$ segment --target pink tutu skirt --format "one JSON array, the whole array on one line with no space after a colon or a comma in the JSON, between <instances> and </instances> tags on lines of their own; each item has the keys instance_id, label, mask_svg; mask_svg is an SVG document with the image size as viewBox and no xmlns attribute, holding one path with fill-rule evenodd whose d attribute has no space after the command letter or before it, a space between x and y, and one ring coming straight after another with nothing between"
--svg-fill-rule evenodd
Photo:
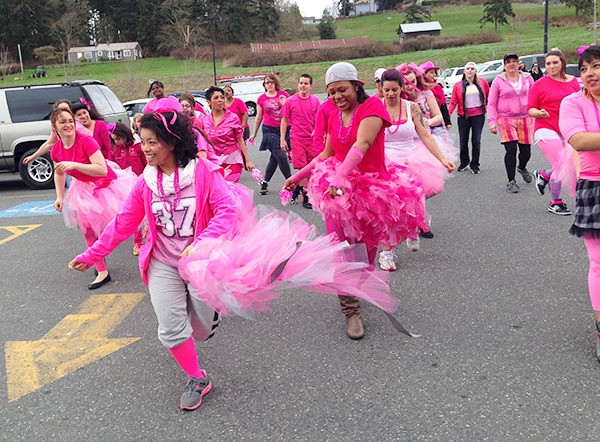
<instances>
[{"instance_id":1,"label":"pink tutu skirt","mask_svg":"<svg viewBox=\"0 0 600 442\"><path fill-rule=\"evenodd\" d=\"M422 186L425 197L429 198L443 191L446 179L450 176L447 170L438 159L434 157L420 140L415 140L416 147L411 150L399 150L386 148L385 152L387 161L405 164L415 176Z\"/></svg>"},{"instance_id":2,"label":"pink tutu skirt","mask_svg":"<svg viewBox=\"0 0 600 442\"><path fill-rule=\"evenodd\" d=\"M432 128L432 134L437 142L438 146L446 159L456 163L459 158L459 148L454 145L453 141L448 132L443 126L440 126Z\"/></svg>"},{"instance_id":3,"label":"pink tutu skirt","mask_svg":"<svg viewBox=\"0 0 600 442\"><path fill-rule=\"evenodd\" d=\"M295 215L259 206L260 217L255 210L240 221L238 234L231 238L224 237L203 239L190 255L179 260L179 273L198 291L199 297L221 315L234 314L246 316L269 309L269 303L280 296L283 290L300 288L327 294L357 296L388 312L394 312L400 302L391 296L385 273L369 271L366 250L363 244L353 245L339 241L335 235L317 236L314 227Z\"/></svg>"},{"instance_id":4,"label":"pink tutu skirt","mask_svg":"<svg viewBox=\"0 0 600 442\"><path fill-rule=\"evenodd\" d=\"M414 232L424 223L426 216L423 191L420 183L406 165L392 162L388 165L386 174L370 173L361 173L355 169L350 174L347 180L344 194L333 199L326 192L332 179L341 163L333 156L316 164L309 179L308 186L309 195L314 208L322 213L324 218L332 221L343 228L344 236L352 243L364 243L369 247L378 247L379 243L393 248L409 237L414 237Z\"/></svg>"},{"instance_id":5,"label":"pink tutu skirt","mask_svg":"<svg viewBox=\"0 0 600 442\"><path fill-rule=\"evenodd\" d=\"M555 163L552 174L552 180L560 181L563 187L567 187L571 196L575 199L576 193L576 187L578 175L575 165L575 161L577 153L568 143L565 143L565 148L561 150L556 163Z\"/></svg>"},{"instance_id":6,"label":"pink tutu skirt","mask_svg":"<svg viewBox=\"0 0 600 442\"><path fill-rule=\"evenodd\" d=\"M106 161L118 176L105 187L99 187L93 182L89 182L73 179L69 188L65 194L63 205L63 213L65 224L68 228L79 228L84 232L91 229L96 236L100 235L108 223L112 220L123 204L138 177L131 170L122 170L114 163Z\"/></svg>"}]
</instances>

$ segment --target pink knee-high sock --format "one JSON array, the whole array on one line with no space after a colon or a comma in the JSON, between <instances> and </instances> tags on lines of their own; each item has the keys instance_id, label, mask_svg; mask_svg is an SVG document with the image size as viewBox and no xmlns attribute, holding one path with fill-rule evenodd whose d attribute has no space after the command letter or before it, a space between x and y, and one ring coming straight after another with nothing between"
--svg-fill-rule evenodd
<instances>
[{"instance_id":1,"label":"pink knee-high sock","mask_svg":"<svg viewBox=\"0 0 600 442\"><path fill-rule=\"evenodd\" d=\"M600 238L589 238L584 236L584 241L588 254L590 266L588 276L588 282L589 294L593 310L596 311L600 311Z\"/></svg>"},{"instance_id":2,"label":"pink knee-high sock","mask_svg":"<svg viewBox=\"0 0 600 442\"><path fill-rule=\"evenodd\" d=\"M186 373L189 376L200 378L204 377L204 375L200 369L200 367L197 356L195 345L192 336L188 340L178 346L169 349L169 350L173 357L179 365Z\"/></svg>"}]
</instances>

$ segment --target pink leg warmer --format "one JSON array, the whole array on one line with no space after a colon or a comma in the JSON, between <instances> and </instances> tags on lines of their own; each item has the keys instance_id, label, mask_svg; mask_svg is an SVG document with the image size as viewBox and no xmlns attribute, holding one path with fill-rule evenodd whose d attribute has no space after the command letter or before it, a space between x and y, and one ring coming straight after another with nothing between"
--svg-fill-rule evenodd
<instances>
[{"instance_id":1,"label":"pink leg warmer","mask_svg":"<svg viewBox=\"0 0 600 442\"><path fill-rule=\"evenodd\" d=\"M96 241L98 239L94 232L90 229L83 232L83 233L85 240L87 246L89 247L93 245ZM98 272L101 272L107 270L106 262L104 258L102 258L102 259L95 263L95 267Z\"/></svg>"},{"instance_id":2,"label":"pink leg warmer","mask_svg":"<svg viewBox=\"0 0 600 442\"><path fill-rule=\"evenodd\" d=\"M590 266L588 276L588 282L589 294L593 310L599 313L600 309L600 238L592 238L584 236L584 243L587 249Z\"/></svg>"},{"instance_id":3,"label":"pink leg warmer","mask_svg":"<svg viewBox=\"0 0 600 442\"><path fill-rule=\"evenodd\" d=\"M541 140L536 143L550 164L552 168L556 168L560 166L559 162L561 155L563 149L567 148L562 140L556 139L549 140Z\"/></svg>"},{"instance_id":4,"label":"pink leg warmer","mask_svg":"<svg viewBox=\"0 0 600 442\"><path fill-rule=\"evenodd\" d=\"M189 376L200 378L204 377L204 375L201 371L197 356L195 345L192 336L188 340L178 346L169 349L170 353L178 364L186 373Z\"/></svg>"}]
</instances>

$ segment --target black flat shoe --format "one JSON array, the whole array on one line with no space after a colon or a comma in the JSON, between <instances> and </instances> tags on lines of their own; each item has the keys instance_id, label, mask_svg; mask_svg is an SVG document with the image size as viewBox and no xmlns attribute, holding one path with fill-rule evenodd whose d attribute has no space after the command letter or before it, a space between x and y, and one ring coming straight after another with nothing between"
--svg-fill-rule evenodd
<instances>
[{"instance_id":1,"label":"black flat shoe","mask_svg":"<svg viewBox=\"0 0 600 442\"><path fill-rule=\"evenodd\" d=\"M423 238L426 238L430 239L434 237L434 234L430 231L424 231L423 229L419 228L419 236Z\"/></svg>"},{"instance_id":2,"label":"black flat shoe","mask_svg":"<svg viewBox=\"0 0 600 442\"><path fill-rule=\"evenodd\" d=\"M89 290L93 290L97 289L101 287L105 284L111 281L111 279L110 274L106 274L108 275L102 280L97 282L93 282L87 285Z\"/></svg>"}]
</instances>

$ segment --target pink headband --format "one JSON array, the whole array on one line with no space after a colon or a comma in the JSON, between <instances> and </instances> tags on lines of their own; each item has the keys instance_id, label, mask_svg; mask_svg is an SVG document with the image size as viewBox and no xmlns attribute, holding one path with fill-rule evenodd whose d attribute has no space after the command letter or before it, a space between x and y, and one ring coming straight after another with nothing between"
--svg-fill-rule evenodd
<instances>
[{"instance_id":1,"label":"pink headband","mask_svg":"<svg viewBox=\"0 0 600 442\"><path fill-rule=\"evenodd\" d=\"M580 56L584 51L590 47L589 45L585 46L583 45L579 47L577 51L577 54Z\"/></svg>"},{"instance_id":2,"label":"pink headband","mask_svg":"<svg viewBox=\"0 0 600 442\"><path fill-rule=\"evenodd\" d=\"M89 102L83 97L79 97L80 102L85 105L88 110L90 110L92 108L92 104Z\"/></svg>"},{"instance_id":3,"label":"pink headband","mask_svg":"<svg viewBox=\"0 0 600 442\"><path fill-rule=\"evenodd\" d=\"M163 125L168 132L175 137L180 140L181 140L180 136L179 136L170 130L169 125L173 125L177 120L177 112L173 112L173 116L168 125L164 114L160 112L155 112L153 115L156 120L162 121Z\"/></svg>"}]
</instances>

